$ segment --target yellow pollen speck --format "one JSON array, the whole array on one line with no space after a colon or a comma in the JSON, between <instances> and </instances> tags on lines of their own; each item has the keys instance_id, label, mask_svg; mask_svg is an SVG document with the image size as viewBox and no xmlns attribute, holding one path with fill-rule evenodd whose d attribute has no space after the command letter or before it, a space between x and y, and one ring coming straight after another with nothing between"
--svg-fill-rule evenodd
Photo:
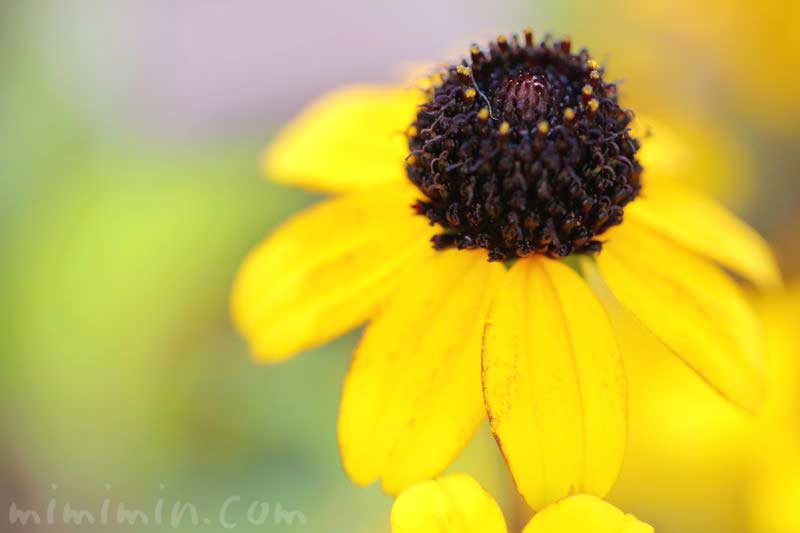
<instances>
[{"instance_id":1,"label":"yellow pollen speck","mask_svg":"<svg viewBox=\"0 0 800 533\"><path fill-rule=\"evenodd\" d=\"M504 136L508 135L511 129L510 124L506 121L505 121L500 125L499 129L499 133Z\"/></svg>"},{"instance_id":2,"label":"yellow pollen speck","mask_svg":"<svg viewBox=\"0 0 800 533\"><path fill-rule=\"evenodd\" d=\"M477 113L477 117L482 121L484 121L488 120L489 116L490 116L488 108L483 108Z\"/></svg>"},{"instance_id":3,"label":"yellow pollen speck","mask_svg":"<svg viewBox=\"0 0 800 533\"><path fill-rule=\"evenodd\" d=\"M590 59L587 61L587 65L590 69L595 70L597 70L599 68L599 64L596 60L592 59Z\"/></svg>"},{"instance_id":4,"label":"yellow pollen speck","mask_svg":"<svg viewBox=\"0 0 800 533\"><path fill-rule=\"evenodd\" d=\"M468 88L464 93L465 98L469 100L470 100L474 99L477 93L475 89L473 88Z\"/></svg>"},{"instance_id":5,"label":"yellow pollen speck","mask_svg":"<svg viewBox=\"0 0 800 533\"><path fill-rule=\"evenodd\" d=\"M597 99L593 98L588 103L589 108L592 112L596 112L598 109L600 105L599 101Z\"/></svg>"},{"instance_id":6,"label":"yellow pollen speck","mask_svg":"<svg viewBox=\"0 0 800 533\"><path fill-rule=\"evenodd\" d=\"M582 90L583 94L587 96L591 95L593 92L593 88L589 85L585 85Z\"/></svg>"},{"instance_id":7,"label":"yellow pollen speck","mask_svg":"<svg viewBox=\"0 0 800 533\"><path fill-rule=\"evenodd\" d=\"M481 52L479 47L477 46L472 46L470 50L471 54L471 55L476 56L480 54Z\"/></svg>"},{"instance_id":8,"label":"yellow pollen speck","mask_svg":"<svg viewBox=\"0 0 800 533\"><path fill-rule=\"evenodd\" d=\"M575 111L571 108L567 108L564 112L564 116L565 120L570 121L574 119L575 117Z\"/></svg>"},{"instance_id":9,"label":"yellow pollen speck","mask_svg":"<svg viewBox=\"0 0 800 533\"><path fill-rule=\"evenodd\" d=\"M407 159L407 164L412 165L412 166L416 164L416 156L412 155L410 155Z\"/></svg>"},{"instance_id":10,"label":"yellow pollen speck","mask_svg":"<svg viewBox=\"0 0 800 533\"><path fill-rule=\"evenodd\" d=\"M506 39L507 40L505 35L499 35L497 39L498 44L502 44L506 43Z\"/></svg>"},{"instance_id":11,"label":"yellow pollen speck","mask_svg":"<svg viewBox=\"0 0 800 533\"><path fill-rule=\"evenodd\" d=\"M524 34L526 39L526 42L532 44L534 36L534 31L532 27L528 26L523 31Z\"/></svg>"},{"instance_id":12,"label":"yellow pollen speck","mask_svg":"<svg viewBox=\"0 0 800 533\"><path fill-rule=\"evenodd\" d=\"M460 64L457 68L457 73L463 76L470 77L471 75L471 69Z\"/></svg>"},{"instance_id":13,"label":"yellow pollen speck","mask_svg":"<svg viewBox=\"0 0 800 533\"><path fill-rule=\"evenodd\" d=\"M407 131L407 135L410 137L415 137L418 133L418 131L416 127L412 125L412 126L409 127Z\"/></svg>"},{"instance_id":14,"label":"yellow pollen speck","mask_svg":"<svg viewBox=\"0 0 800 533\"><path fill-rule=\"evenodd\" d=\"M549 130L550 127L548 122L546 121L542 121L538 123L537 128L540 134L546 134Z\"/></svg>"},{"instance_id":15,"label":"yellow pollen speck","mask_svg":"<svg viewBox=\"0 0 800 533\"><path fill-rule=\"evenodd\" d=\"M599 71L595 70L592 70L590 74L590 79L595 80L595 81L600 79L600 75Z\"/></svg>"}]
</instances>

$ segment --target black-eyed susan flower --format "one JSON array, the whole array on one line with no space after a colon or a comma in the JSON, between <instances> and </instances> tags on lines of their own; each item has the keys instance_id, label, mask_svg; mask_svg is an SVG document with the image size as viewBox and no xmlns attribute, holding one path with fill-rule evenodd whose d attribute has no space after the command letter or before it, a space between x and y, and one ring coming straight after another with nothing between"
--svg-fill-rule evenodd
<instances>
[{"instance_id":1,"label":"black-eyed susan flower","mask_svg":"<svg viewBox=\"0 0 800 533\"><path fill-rule=\"evenodd\" d=\"M392 533L507 533L507 527L501 510L493 498L472 478L463 474L455 474L432 481L425 481L412 486L400 495L392 508L391 519ZM523 529L523 533L577 533L581 532L604 533L653 533L653 528L599 498L586 494L573 496L547 507L538 513Z\"/></svg>"},{"instance_id":2,"label":"black-eyed susan flower","mask_svg":"<svg viewBox=\"0 0 800 533\"><path fill-rule=\"evenodd\" d=\"M606 494L618 474L626 439L626 377L611 322L592 288L605 295L606 288L680 358L723 395L742 407L755 410L763 397L761 351L757 320L725 269L760 285L779 284L779 275L767 246L756 233L711 200L668 182L649 181L639 161L639 141L630 135L632 113L619 105L616 85L604 80L602 67L584 50L573 54L569 40L536 42L529 30L521 37L499 38L485 50L473 46L469 58L438 73L423 91L381 86L348 87L322 98L288 126L265 153L266 174L278 181L336 194L287 222L247 258L235 284L232 307L235 322L259 360L278 362L369 321L345 381L339 420L339 440L344 467L354 482L365 485L380 479L385 491L396 494L419 480L433 478L448 466L487 417L521 493L535 510L575 493Z\"/></svg>"}]
</instances>

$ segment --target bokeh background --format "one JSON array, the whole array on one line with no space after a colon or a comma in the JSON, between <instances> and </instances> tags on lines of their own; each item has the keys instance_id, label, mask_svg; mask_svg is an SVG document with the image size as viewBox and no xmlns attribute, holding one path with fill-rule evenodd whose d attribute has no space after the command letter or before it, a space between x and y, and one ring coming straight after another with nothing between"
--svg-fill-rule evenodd
<instances>
[{"instance_id":1,"label":"bokeh background","mask_svg":"<svg viewBox=\"0 0 800 533\"><path fill-rule=\"evenodd\" d=\"M167 531L171 525L65 524L59 515L65 504L98 512L105 501L151 512L158 501L190 503L198 509L200 524L185 520L180 530L220 530L217 513L228 498L239 496L228 512L240 531L386 532L391 501L377 489L352 487L340 469L334 427L340 386L356 333L274 368L255 365L228 319L228 292L239 261L283 217L318 198L264 181L257 166L260 152L279 126L318 94L343 83L392 81L412 64L461 58L468 43L531 26L586 44L621 83L624 102L649 117L653 138L674 147L675 177L708 188L771 240L789 281L800 271L800 148L800 105L796 102L800 80L800 3L774 0L523 1L435 0L378 1L370 0L230 0L106 1L41 0L0 3L0 488L0 531ZM800 511L800 483L782 478L800 454L800 446L775 453L772 437L800 427L800 409L774 430L726 406L662 351L631 341L631 445L625 468L610 501L654 524L659 532L798 533L789 516ZM501 502L514 532L527 516L484 427L454 469L471 471ZM774 295L753 297L768 316L779 315L772 344L785 347L796 333L800 311ZM245 512L252 501L302 512L306 523L250 525ZM50 502L57 502L54 524L10 525L5 516L11 505L38 511L44 520ZM775 484L764 480L766 470L777 471ZM800 386L800 373L786 380ZM776 467L761 464L781 456Z\"/></svg>"}]
</instances>

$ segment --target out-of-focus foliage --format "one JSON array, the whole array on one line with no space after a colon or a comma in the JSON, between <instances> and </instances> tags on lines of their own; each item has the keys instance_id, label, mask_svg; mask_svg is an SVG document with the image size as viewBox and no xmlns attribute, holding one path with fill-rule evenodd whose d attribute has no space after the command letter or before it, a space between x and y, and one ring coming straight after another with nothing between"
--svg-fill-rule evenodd
<instances>
[{"instance_id":1,"label":"out-of-focus foliage","mask_svg":"<svg viewBox=\"0 0 800 533\"><path fill-rule=\"evenodd\" d=\"M336 417L341 384L355 339L353 335L276 368L256 365L229 325L229 287L243 255L281 220L315 199L304 192L272 185L259 177L258 159L272 126L266 122L262 131L189 141L150 134L84 114L87 95L77 94L47 64L49 50L37 44L35 18L3 4L3 67L0 136L4 147L0 167L1 324L0 404L0 509L15 505L43 513L54 497L60 511L64 503L98 512L104 500L150 511L163 498L168 514L174 502L190 502L215 526L222 504L234 495L242 498L227 513L240 530L291 531L299 527L267 521L267 527L248 523L247 506L256 501L304 513L308 531L373 531L382 529L392 502L377 489L359 490L342 474L336 442ZM457 466L470 470L502 496L511 486L486 429ZM59 521L41 530L66 531L72 526ZM82 530L114 530L110 527L82 525ZM182 527L196 529L187 518Z\"/></svg>"}]
</instances>

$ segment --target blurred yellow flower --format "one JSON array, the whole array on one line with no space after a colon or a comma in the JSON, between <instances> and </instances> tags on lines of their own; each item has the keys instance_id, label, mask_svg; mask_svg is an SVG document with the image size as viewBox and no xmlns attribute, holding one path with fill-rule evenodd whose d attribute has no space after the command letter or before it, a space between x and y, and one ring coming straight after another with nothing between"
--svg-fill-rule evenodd
<instances>
[{"instance_id":1,"label":"blurred yellow flower","mask_svg":"<svg viewBox=\"0 0 800 533\"><path fill-rule=\"evenodd\" d=\"M627 135L631 115L618 108L615 85L602 82L602 68L584 52L571 54L569 41L534 43L528 31L523 42L502 37L490 45L489 55L474 46L471 63L451 67L427 92L380 86L347 87L322 98L286 127L265 154L266 173L276 181L339 194L287 222L247 257L233 289L232 308L235 323L260 360L278 362L369 321L345 381L339 420L339 440L344 467L355 483L367 485L381 478L384 490L396 494L414 483L438 475L453 461L486 415L520 491L532 507L538 510L575 492L605 495L616 479L625 449L627 416L626 381L613 327L595 293L608 284L614 297L713 388L740 407L757 410L763 394L760 334L756 316L724 268L760 286L780 285L780 276L767 245L755 232L711 200L664 178L651 180L635 202L639 187L638 144ZM659 157L648 156L649 173L668 177L669 152ZM575 264L558 260L577 253Z\"/></svg>"},{"instance_id":2,"label":"blurred yellow flower","mask_svg":"<svg viewBox=\"0 0 800 533\"><path fill-rule=\"evenodd\" d=\"M797 115L796 91L787 89L797 86L800 81L800 36L795 27L800 14L800 3L795 1L767 0L756 2L745 0L713 0L702 2L687 0L652 0L647 2L621 2L621 8L631 14L638 26L651 34L656 32L675 46L705 54L702 60L713 61L712 67L725 82L726 92L737 97L740 104L735 108L764 126L777 129L796 128Z\"/></svg>"},{"instance_id":3,"label":"blurred yellow flower","mask_svg":"<svg viewBox=\"0 0 800 533\"><path fill-rule=\"evenodd\" d=\"M630 440L624 469L612 497L621 505L655 513L661 509L670 511L663 522L666 527L688 533L709 531L709 524L713 524L714 530L729 533L793 533L799 530L797 509L800 493L800 399L797 392L800 381L800 332L797 328L797 318L800 314L800 284L796 283L786 292L776 291L757 297L757 308L764 326L770 381L765 405L758 418L739 412L709 393L699 380L672 363L664 349L654 339L619 308L611 315L616 327L626 332L619 337L631 381Z\"/></svg>"},{"instance_id":4,"label":"blurred yellow flower","mask_svg":"<svg viewBox=\"0 0 800 533\"><path fill-rule=\"evenodd\" d=\"M424 481L409 488L400 495L394 504L391 515L392 533L507 533L507 527L500 508L491 496L472 478L463 474L454 474L431 481ZM652 527L621 511L605 501L590 495L576 495L549 506L537 513L524 529L522 533L653 533Z\"/></svg>"}]
</instances>

